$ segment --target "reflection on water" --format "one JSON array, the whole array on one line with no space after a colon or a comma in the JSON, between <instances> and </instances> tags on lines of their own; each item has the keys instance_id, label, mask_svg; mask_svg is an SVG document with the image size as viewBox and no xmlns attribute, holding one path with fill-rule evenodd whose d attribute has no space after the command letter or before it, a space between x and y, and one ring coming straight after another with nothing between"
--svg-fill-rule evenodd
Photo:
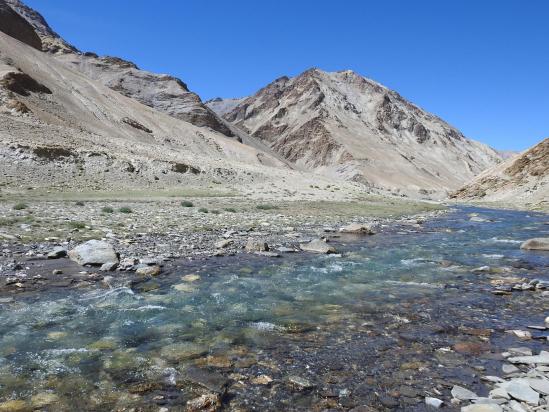
<instances>
[{"instance_id":1,"label":"reflection on water","mask_svg":"<svg viewBox=\"0 0 549 412\"><path fill-rule=\"evenodd\" d=\"M286 344L280 338L290 334L306 334L326 324L334 324L372 310L390 313L394 305L425 297L434 301L459 293L455 287L479 277L470 270L479 266L508 267L520 259L537 268L549 263L547 253L523 253L518 247L520 242L530 237L547 236L549 229L543 222L546 216L515 212L481 210L495 222L469 222L466 209L427 224L418 234L403 228L359 240L342 239L338 248L346 252L341 257L321 256L304 254L288 255L278 261L266 258L234 257L213 260L206 265L183 263L168 274L153 281L104 289L51 291L27 300L0 306L0 402L20 400L53 410L120 408L155 401L143 398L134 385L159 385L177 387L178 393L184 393L178 378L190 365L208 365L223 368L245 364L257 351L267 351L274 346Z\"/></svg>"}]
</instances>

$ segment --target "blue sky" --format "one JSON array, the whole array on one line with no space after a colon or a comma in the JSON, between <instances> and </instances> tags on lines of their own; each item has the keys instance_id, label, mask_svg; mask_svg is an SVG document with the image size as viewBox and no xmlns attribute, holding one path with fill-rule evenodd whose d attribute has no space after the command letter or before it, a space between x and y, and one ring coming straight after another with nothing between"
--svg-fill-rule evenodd
<instances>
[{"instance_id":1,"label":"blue sky","mask_svg":"<svg viewBox=\"0 0 549 412\"><path fill-rule=\"evenodd\" d=\"M485 142L498 149L522 150L549 136L549 1L545 0L390 0L386 1L280 0L186 1L103 0L85 1L63 0L26 0L27 4L41 12L57 32L81 50L119 56L133 61L143 69L177 75L205 100L216 96L233 97L249 95L281 75L295 75L310 67L318 67L326 71L352 69L393 89L416 104L438 115L461 130L468 137Z\"/></svg>"}]
</instances>

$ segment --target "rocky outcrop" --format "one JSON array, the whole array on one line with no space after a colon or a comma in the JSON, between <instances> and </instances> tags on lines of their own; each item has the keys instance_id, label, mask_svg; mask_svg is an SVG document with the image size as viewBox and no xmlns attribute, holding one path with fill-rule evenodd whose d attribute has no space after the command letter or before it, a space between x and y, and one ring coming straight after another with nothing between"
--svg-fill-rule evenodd
<instances>
[{"instance_id":1,"label":"rocky outcrop","mask_svg":"<svg viewBox=\"0 0 549 412\"><path fill-rule=\"evenodd\" d=\"M232 132L214 112L203 104L199 96L188 89L187 85L178 78L164 74L158 74L139 69L136 64L117 57L106 56L100 57L92 52L82 53L55 33L42 16L19 0L2 0L12 8L27 24L28 28L34 28L36 40L41 41L41 45L36 47L52 54L57 58L67 63L77 70L113 89L150 107L200 127L208 127L227 136L233 136Z\"/></svg>"},{"instance_id":2,"label":"rocky outcrop","mask_svg":"<svg viewBox=\"0 0 549 412\"><path fill-rule=\"evenodd\" d=\"M502 202L522 206L549 208L549 137L523 153L509 159L503 163L487 170L470 182L452 194L451 197L458 200L492 202Z\"/></svg>"},{"instance_id":3,"label":"rocky outcrop","mask_svg":"<svg viewBox=\"0 0 549 412\"><path fill-rule=\"evenodd\" d=\"M405 193L437 193L443 197L447 191L454 190L477 174L501 160L497 152L482 144L467 139L457 130L442 120L407 101L398 94L375 82L350 71L329 73L316 69L311 69L293 78L281 77L248 98L227 100L217 99L206 103L228 121L266 143L276 152L300 168Z\"/></svg>"},{"instance_id":4,"label":"rocky outcrop","mask_svg":"<svg viewBox=\"0 0 549 412\"><path fill-rule=\"evenodd\" d=\"M42 48L42 43L40 37L35 32L32 26L8 5L4 0L0 0L0 31L23 42L36 49L41 50Z\"/></svg>"},{"instance_id":5,"label":"rocky outcrop","mask_svg":"<svg viewBox=\"0 0 549 412\"><path fill-rule=\"evenodd\" d=\"M521 245L521 249L530 250L538 250L549 251L549 238L534 238L526 241Z\"/></svg>"}]
</instances>

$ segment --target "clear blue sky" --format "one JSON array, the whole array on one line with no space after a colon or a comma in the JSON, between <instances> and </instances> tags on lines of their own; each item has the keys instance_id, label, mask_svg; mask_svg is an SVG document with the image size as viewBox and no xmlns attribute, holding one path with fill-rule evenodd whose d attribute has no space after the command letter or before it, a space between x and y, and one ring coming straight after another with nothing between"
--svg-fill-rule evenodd
<instances>
[{"instance_id":1,"label":"clear blue sky","mask_svg":"<svg viewBox=\"0 0 549 412\"><path fill-rule=\"evenodd\" d=\"M549 0L390 0L386 1L282 0L169 0L157 1L131 0L26 0L27 4L41 12L57 32L81 50L118 56L134 61L140 68L177 75L205 100L214 97L237 97L251 94L274 79L283 75L295 75L312 66L328 71L350 69L384 84L420 106L440 116L472 138L485 142L499 149L522 150L549 136Z\"/></svg>"}]
</instances>

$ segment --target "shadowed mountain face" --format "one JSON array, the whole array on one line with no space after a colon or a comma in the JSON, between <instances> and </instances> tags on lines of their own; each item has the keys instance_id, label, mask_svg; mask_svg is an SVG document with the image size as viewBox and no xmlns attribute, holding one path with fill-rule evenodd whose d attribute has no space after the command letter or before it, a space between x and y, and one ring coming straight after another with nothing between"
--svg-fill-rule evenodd
<instances>
[{"instance_id":1,"label":"shadowed mountain face","mask_svg":"<svg viewBox=\"0 0 549 412\"><path fill-rule=\"evenodd\" d=\"M507 160L503 163L487 170L478 176L471 182L452 194L452 198L467 200L492 202L497 201L514 205L529 206L538 205L547 207L549 200L549 137L526 151Z\"/></svg>"},{"instance_id":2,"label":"shadowed mountain face","mask_svg":"<svg viewBox=\"0 0 549 412\"><path fill-rule=\"evenodd\" d=\"M294 78L283 77L276 80L249 98L226 100L215 99L206 104L236 126L267 143L277 152L300 168L386 188L414 192L421 190L444 192L454 190L477 174L500 161L500 156L489 147L466 138L457 130L439 118L408 102L395 92L351 71L329 73L316 69L311 69Z\"/></svg>"},{"instance_id":3,"label":"shadowed mountain face","mask_svg":"<svg viewBox=\"0 0 549 412\"><path fill-rule=\"evenodd\" d=\"M42 43L40 37L35 32L32 26L8 5L4 0L0 0L0 31L25 43L39 50L42 50Z\"/></svg>"},{"instance_id":4,"label":"shadowed mountain face","mask_svg":"<svg viewBox=\"0 0 549 412\"><path fill-rule=\"evenodd\" d=\"M148 106L177 118L191 123L197 126L206 126L228 136L233 136L232 132L216 114L203 104L199 96L189 90L181 80L172 76L145 71L140 69L134 64L119 58L106 56L100 57L93 53L82 53L55 33L41 15L18 0L5 0L7 4L32 26L43 45L36 47L52 54L57 58L71 65L88 76L115 90Z\"/></svg>"}]
</instances>

